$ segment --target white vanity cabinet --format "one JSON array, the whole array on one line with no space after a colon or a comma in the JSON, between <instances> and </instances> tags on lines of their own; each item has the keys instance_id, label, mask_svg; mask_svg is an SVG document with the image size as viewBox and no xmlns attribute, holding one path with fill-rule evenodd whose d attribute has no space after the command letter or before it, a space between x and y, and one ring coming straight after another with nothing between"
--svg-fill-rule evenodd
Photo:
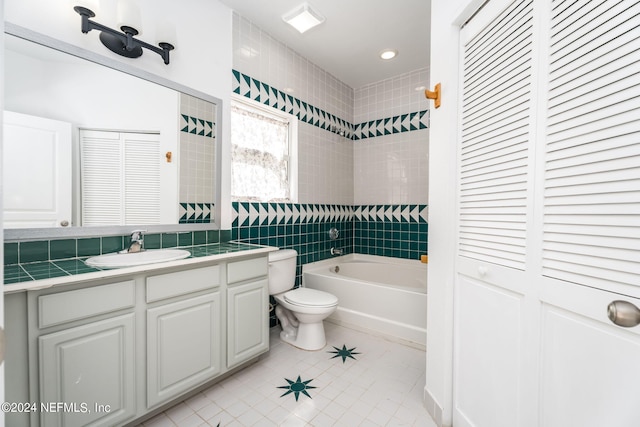
<instances>
[{"instance_id":1,"label":"white vanity cabinet","mask_svg":"<svg viewBox=\"0 0 640 427\"><path fill-rule=\"evenodd\" d=\"M267 350L269 345L268 338L269 321L268 310L268 285L267 280L268 266L266 257L263 257L229 263L227 267L227 367L231 368Z\"/></svg>"},{"instance_id":2,"label":"white vanity cabinet","mask_svg":"<svg viewBox=\"0 0 640 427\"><path fill-rule=\"evenodd\" d=\"M146 299L149 307L146 311L147 327L147 406L151 408L214 377L221 372L221 338L222 320L220 302L220 276L219 265L149 277L146 280ZM189 297L176 300L186 293Z\"/></svg>"},{"instance_id":3,"label":"white vanity cabinet","mask_svg":"<svg viewBox=\"0 0 640 427\"><path fill-rule=\"evenodd\" d=\"M56 293L34 294L30 297L37 309L38 329L43 332L37 337L39 381L39 406L35 412L39 413L41 426L81 426L90 424L97 426L113 426L132 418L136 415L135 386L135 315L133 309L135 302L135 282L131 280Z\"/></svg>"},{"instance_id":4,"label":"white vanity cabinet","mask_svg":"<svg viewBox=\"0 0 640 427\"><path fill-rule=\"evenodd\" d=\"M37 404L37 412L7 414L7 425L18 427L83 426L118 426L139 424L138 420L163 410L203 388L210 386L223 375L239 369L269 349L268 312L267 253L226 255L222 260L180 261L164 267L157 265L127 273L125 269L104 271L92 276L70 276L67 281L42 289L29 288L6 295L7 363L6 401Z\"/></svg>"}]
</instances>

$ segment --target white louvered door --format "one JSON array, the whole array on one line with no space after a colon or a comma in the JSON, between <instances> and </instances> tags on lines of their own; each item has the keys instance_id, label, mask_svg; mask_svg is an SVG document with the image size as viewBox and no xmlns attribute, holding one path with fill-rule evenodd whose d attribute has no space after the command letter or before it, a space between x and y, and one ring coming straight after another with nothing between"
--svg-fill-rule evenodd
<instances>
[{"instance_id":1,"label":"white louvered door","mask_svg":"<svg viewBox=\"0 0 640 427\"><path fill-rule=\"evenodd\" d=\"M545 97L544 148L538 167L539 187L537 204L541 206L536 219L540 231L538 288L541 305L540 324L539 425L553 427L576 426L598 427L602 426L633 427L640 425L640 396L637 385L640 378L640 326L622 327L614 325L607 317L607 306L614 301L626 301L640 308L640 30L640 2L603 0L580 2L555 0L547 13L549 25Z\"/></svg>"},{"instance_id":2,"label":"white louvered door","mask_svg":"<svg viewBox=\"0 0 640 427\"><path fill-rule=\"evenodd\" d=\"M150 133L137 133L85 130L80 130L81 159L81 188L82 226L153 224L159 224L161 195L160 186L160 167L161 161L159 135Z\"/></svg>"},{"instance_id":3,"label":"white louvered door","mask_svg":"<svg viewBox=\"0 0 640 427\"><path fill-rule=\"evenodd\" d=\"M532 76L532 8L530 3L517 3L497 17L493 26L480 33L465 45L461 138L460 169L459 252L463 256L519 269L525 269L525 235L530 131Z\"/></svg>"},{"instance_id":4,"label":"white louvered door","mask_svg":"<svg viewBox=\"0 0 640 427\"><path fill-rule=\"evenodd\" d=\"M603 0L580 6L567 2L556 2L552 17L549 81L549 101L545 159L543 272L545 276L640 297L640 17L640 2Z\"/></svg>"},{"instance_id":5,"label":"white louvered door","mask_svg":"<svg viewBox=\"0 0 640 427\"><path fill-rule=\"evenodd\" d=\"M454 293L454 399L453 417L455 426L631 427L640 425L640 399L637 389L640 373L640 327L617 327L606 316L610 302L620 300L640 306L640 30L640 2L628 0L558 1L490 0L460 32L461 81L457 229L457 278Z\"/></svg>"},{"instance_id":6,"label":"white louvered door","mask_svg":"<svg viewBox=\"0 0 640 427\"><path fill-rule=\"evenodd\" d=\"M523 409L530 397L522 386L532 380L526 369L528 348L522 337L528 312L525 306L531 294L531 288L523 278L529 274L527 235L530 231L535 147L535 107L537 47L534 38L534 10L532 1L498 1L491 1L461 32L462 77L461 86L458 187L458 274L454 295L454 426L459 427L475 426L508 427L523 425Z\"/></svg>"}]
</instances>

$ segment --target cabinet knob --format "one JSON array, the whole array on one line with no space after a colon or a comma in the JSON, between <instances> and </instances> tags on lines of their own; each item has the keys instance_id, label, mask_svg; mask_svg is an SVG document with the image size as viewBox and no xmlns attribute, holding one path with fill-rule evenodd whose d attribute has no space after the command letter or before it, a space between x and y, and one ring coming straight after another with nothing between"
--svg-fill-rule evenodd
<instances>
[{"instance_id":1,"label":"cabinet knob","mask_svg":"<svg viewBox=\"0 0 640 427\"><path fill-rule=\"evenodd\" d=\"M69 225L69 221L65 220L62 220L60 223L61 226L64 227L70 226Z\"/></svg>"},{"instance_id":2,"label":"cabinet knob","mask_svg":"<svg viewBox=\"0 0 640 427\"><path fill-rule=\"evenodd\" d=\"M630 302L619 300L617 300L610 303L607 308L607 314L609 319L615 324L622 327L634 327L640 324L640 309Z\"/></svg>"}]
</instances>

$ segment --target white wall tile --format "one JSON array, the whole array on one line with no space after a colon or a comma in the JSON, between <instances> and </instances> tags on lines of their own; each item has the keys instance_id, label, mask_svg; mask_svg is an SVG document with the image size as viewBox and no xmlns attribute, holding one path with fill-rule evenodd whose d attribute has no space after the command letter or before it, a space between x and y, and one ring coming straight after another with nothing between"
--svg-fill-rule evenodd
<instances>
[{"instance_id":1,"label":"white wall tile","mask_svg":"<svg viewBox=\"0 0 640 427\"><path fill-rule=\"evenodd\" d=\"M428 130L414 131L356 141L352 141L303 122L299 126L299 203L381 204L426 204L428 199L427 167ZM428 69L421 69L354 90L245 19L234 13L234 69L283 91L291 88L291 95L353 124L429 109L429 105L422 92L414 89L428 82Z\"/></svg>"}]
</instances>

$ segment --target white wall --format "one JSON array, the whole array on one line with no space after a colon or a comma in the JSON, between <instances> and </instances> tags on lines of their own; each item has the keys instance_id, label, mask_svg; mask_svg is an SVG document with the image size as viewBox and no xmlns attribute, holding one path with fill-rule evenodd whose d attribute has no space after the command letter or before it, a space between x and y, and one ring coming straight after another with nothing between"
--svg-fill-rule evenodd
<instances>
[{"instance_id":1,"label":"white wall","mask_svg":"<svg viewBox=\"0 0 640 427\"><path fill-rule=\"evenodd\" d=\"M124 58L109 51L101 43L95 30L85 35L80 30L80 16L72 9L74 2L38 0L5 0L5 20L12 23L131 65L216 97L223 100L222 141L222 209L221 228L231 229L229 194L229 173L228 168L230 153L228 145L229 135L229 116L228 103L230 98L231 76L231 10L215 0L130 0L139 6L142 18L140 39L153 44L159 42L157 35L165 27L174 25L175 40L167 40L177 47L171 54L171 64L165 65L159 55L146 50L141 58L133 59ZM95 21L108 26L116 28L118 23L116 7L118 2L101 0L95 11Z\"/></svg>"}]
</instances>

